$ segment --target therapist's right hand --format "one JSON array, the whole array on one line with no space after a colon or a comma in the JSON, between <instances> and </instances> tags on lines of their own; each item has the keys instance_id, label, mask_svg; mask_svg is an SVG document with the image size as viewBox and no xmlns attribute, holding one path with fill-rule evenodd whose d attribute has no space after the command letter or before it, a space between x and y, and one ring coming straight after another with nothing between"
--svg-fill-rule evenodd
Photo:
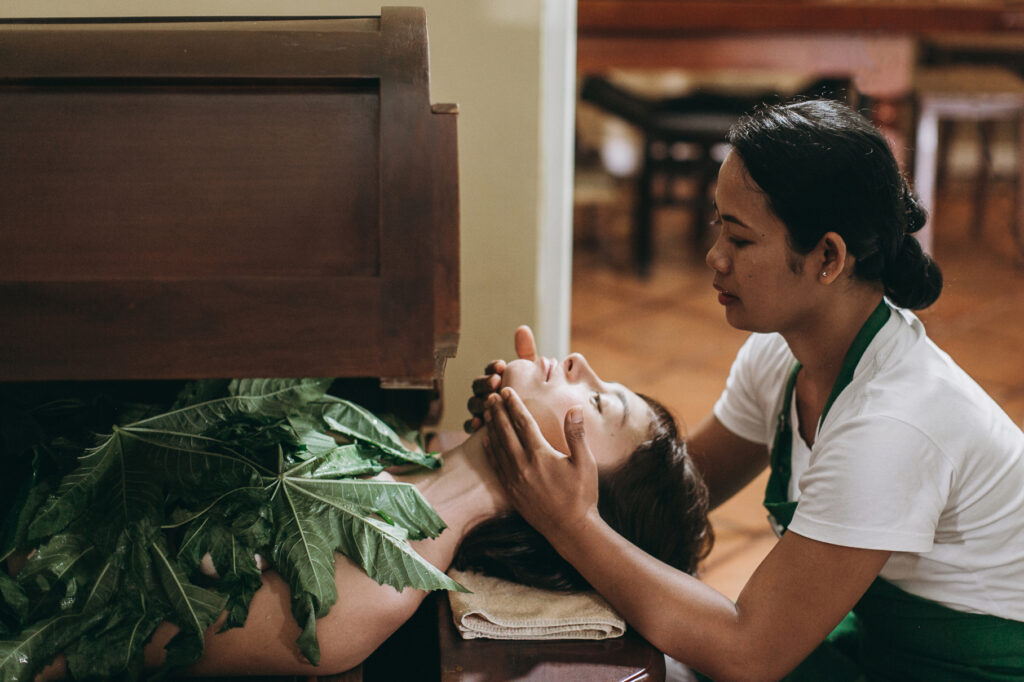
<instances>
[{"instance_id":1,"label":"therapist's right hand","mask_svg":"<svg viewBox=\"0 0 1024 682\"><path fill-rule=\"evenodd\" d=\"M484 374L475 378L472 383L472 397L468 400L467 407L472 417L464 423L464 430L468 433L473 433L484 425L483 414L488 396L498 391L501 385L501 378L507 362L500 359L490 362L485 369ZM525 324L516 329L514 336L514 345L517 358L533 361L537 360L537 353L535 341L531 328Z\"/></svg>"}]
</instances>

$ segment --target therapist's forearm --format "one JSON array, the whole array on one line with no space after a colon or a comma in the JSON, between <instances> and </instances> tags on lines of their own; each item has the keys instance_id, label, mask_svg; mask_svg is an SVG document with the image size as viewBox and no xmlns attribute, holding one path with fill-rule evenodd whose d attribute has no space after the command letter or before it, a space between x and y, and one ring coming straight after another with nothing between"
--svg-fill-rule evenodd
<instances>
[{"instance_id":1,"label":"therapist's forearm","mask_svg":"<svg viewBox=\"0 0 1024 682\"><path fill-rule=\"evenodd\" d=\"M749 677L752 670L770 677L768 662L761 659L757 640L746 626L736 605L726 597L696 579L657 560L624 539L595 514L590 516L574 529L560 529L550 532L549 539L562 556L576 567L592 586L616 608L630 624L658 649L704 673L723 680Z\"/></svg>"},{"instance_id":2,"label":"therapist's forearm","mask_svg":"<svg viewBox=\"0 0 1024 682\"><path fill-rule=\"evenodd\" d=\"M588 513L571 527L547 528L544 533L560 553L627 619L630 624L661 650L717 680L779 679L788 673L813 651L860 599L889 559L890 551L847 547L814 540L790 531L783 536L746 583L735 604L696 579L653 558L621 537L594 513Z\"/></svg>"},{"instance_id":3,"label":"therapist's forearm","mask_svg":"<svg viewBox=\"0 0 1024 682\"><path fill-rule=\"evenodd\" d=\"M580 528L553 533L550 539L560 554L576 567L592 586L614 606L632 626L660 650L709 674L715 674L716 651L738 626L739 615L734 604L727 598L694 578L655 559L624 539L596 515L590 515Z\"/></svg>"}]
</instances>

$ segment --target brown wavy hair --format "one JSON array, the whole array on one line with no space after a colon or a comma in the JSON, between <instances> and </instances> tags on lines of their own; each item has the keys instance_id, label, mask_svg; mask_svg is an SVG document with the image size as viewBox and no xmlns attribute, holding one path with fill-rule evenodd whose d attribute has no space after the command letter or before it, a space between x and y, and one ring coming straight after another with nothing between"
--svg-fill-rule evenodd
<instances>
[{"instance_id":1,"label":"brown wavy hair","mask_svg":"<svg viewBox=\"0 0 1024 682\"><path fill-rule=\"evenodd\" d=\"M653 411L654 417L647 439L617 468L600 476L598 510L605 522L626 539L664 563L691 574L711 550L713 533L707 517L709 505L706 485L686 451L685 443L679 436L675 419L661 403L647 396L641 395ZM516 513L510 513L481 522L466 535L452 564L457 570L470 570L540 588L567 592L589 590L590 586L574 567L562 558L539 532L529 525Z\"/></svg>"}]
</instances>

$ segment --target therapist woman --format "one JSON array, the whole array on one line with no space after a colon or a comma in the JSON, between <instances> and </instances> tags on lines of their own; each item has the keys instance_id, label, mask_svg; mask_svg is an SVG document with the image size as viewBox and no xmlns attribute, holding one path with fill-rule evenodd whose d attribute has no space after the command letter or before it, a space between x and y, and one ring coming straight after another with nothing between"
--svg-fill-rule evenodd
<instances>
[{"instance_id":1,"label":"therapist woman","mask_svg":"<svg viewBox=\"0 0 1024 682\"><path fill-rule=\"evenodd\" d=\"M715 197L720 235L706 257L728 324L752 333L737 355L721 398L687 441L718 504L770 466L765 505L781 539L749 579L735 603L693 578L656 561L612 531L597 512L597 468L587 446L582 411L570 408L564 420L571 456L560 455L547 444L514 391L504 388L485 402L489 453L517 509L642 635L661 650L714 680L793 679L1024 680L1024 434L976 383L930 340L913 310L930 306L941 292L942 274L911 234L923 227L925 215L901 174L887 143L870 122L844 105L829 101L807 101L763 108L738 123L730 134L731 151L721 168Z\"/></svg>"}]
</instances>

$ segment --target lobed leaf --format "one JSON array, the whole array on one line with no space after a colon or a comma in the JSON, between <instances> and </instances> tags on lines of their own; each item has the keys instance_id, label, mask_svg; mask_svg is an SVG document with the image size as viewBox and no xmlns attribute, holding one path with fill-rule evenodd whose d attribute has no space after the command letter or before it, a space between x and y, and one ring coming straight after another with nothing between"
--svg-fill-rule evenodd
<instances>
[{"instance_id":1,"label":"lobed leaf","mask_svg":"<svg viewBox=\"0 0 1024 682\"><path fill-rule=\"evenodd\" d=\"M407 531L411 539L435 538L446 528L445 524L413 484L367 479L318 480L307 478L289 478L286 483L312 498L346 513L359 509L359 513L383 513L390 520Z\"/></svg>"},{"instance_id":2,"label":"lobed leaf","mask_svg":"<svg viewBox=\"0 0 1024 682\"><path fill-rule=\"evenodd\" d=\"M182 629L167 646L166 668L173 669L184 667L196 661L202 654L205 632L220 615L227 600L215 592L193 585L161 542L153 542L150 547L153 559L153 566L163 588L163 592L172 609L169 619Z\"/></svg>"},{"instance_id":3,"label":"lobed leaf","mask_svg":"<svg viewBox=\"0 0 1024 682\"><path fill-rule=\"evenodd\" d=\"M274 498L277 530L273 548L273 561L276 569L289 584L291 589L292 611L303 630L298 641L303 655L314 664L319 663L319 648L316 642L315 619L325 616L337 599L337 592L334 580L334 532L332 528L334 515L330 513L330 507L304 495L296 494L286 482L279 487Z\"/></svg>"},{"instance_id":4,"label":"lobed leaf","mask_svg":"<svg viewBox=\"0 0 1024 682\"><path fill-rule=\"evenodd\" d=\"M425 453L415 452L406 449L398 435L380 419L359 406L340 399L323 403L321 418L330 429L377 450L391 463L411 463L430 469L439 468L440 462L437 458Z\"/></svg>"},{"instance_id":5,"label":"lobed leaf","mask_svg":"<svg viewBox=\"0 0 1024 682\"><path fill-rule=\"evenodd\" d=\"M68 669L74 679L116 679L120 675L127 672L130 679L137 679L143 668L144 648L154 632L163 620L163 612L159 610L144 610L140 604L131 605L123 603L108 611L104 619L88 632L88 636L78 638L65 649Z\"/></svg>"},{"instance_id":6,"label":"lobed leaf","mask_svg":"<svg viewBox=\"0 0 1024 682\"><path fill-rule=\"evenodd\" d=\"M77 614L62 614L38 622L26 628L17 637L0 641L0 680L7 682L32 682L36 673L101 620L102 616L98 614L88 616Z\"/></svg>"},{"instance_id":7,"label":"lobed leaf","mask_svg":"<svg viewBox=\"0 0 1024 682\"><path fill-rule=\"evenodd\" d=\"M320 660L315 623L337 600L334 567L336 549L351 557L378 582L421 589L462 589L409 547L408 540L436 537L446 526L412 485L353 478L377 473L390 463L413 463L432 468L441 464L433 456L409 452L388 425L356 405L325 395L330 379L258 379L231 381L223 397L223 382L187 389L179 395L179 408L122 425L79 459L79 465L40 506L45 487L32 488L39 513L20 533L27 543L46 541L18 581L1 581L0 636L12 635L25 622L33 622L0 649L36 664L50 654L50 635L67 653L75 676L108 677L138 674L143 644L163 618L175 622L182 630L168 646L167 664L161 674L191 663L202 654L204 633L227 607L226 628L244 623L252 596L263 582L252 553L268 554L292 591L292 611L302 629L298 647L313 664ZM214 592L190 583L186 575L208 551L221 577ZM340 446L327 427L353 442ZM81 624L76 640L62 638ZM0 669L0 680L21 679Z\"/></svg>"},{"instance_id":8,"label":"lobed leaf","mask_svg":"<svg viewBox=\"0 0 1024 682\"><path fill-rule=\"evenodd\" d=\"M27 617L30 621L76 610L87 591L86 586L90 579L97 552L95 547L81 535L62 534L53 537L30 557L17 577L18 584L31 601Z\"/></svg>"},{"instance_id":9,"label":"lobed leaf","mask_svg":"<svg viewBox=\"0 0 1024 682\"><path fill-rule=\"evenodd\" d=\"M337 549L363 568L376 582L389 584L400 590L407 586L425 590L462 590L461 586L420 556L407 542L409 538L436 537L446 527L412 484L358 480L320 481L304 479L286 479L284 485L296 499L308 499L307 505L331 510L330 520L340 525L332 529ZM379 518L382 511L395 523L390 523Z\"/></svg>"},{"instance_id":10,"label":"lobed leaf","mask_svg":"<svg viewBox=\"0 0 1024 682\"><path fill-rule=\"evenodd\" d=\"M54 497L44 505L30 525L28 532L28 541L33 542L64 530L82 510L87 509L91 502L103 488L103 483L107 475L115 465L123 460L123 444L119 433L117 429L109 436L98 446L90 450L80 458L78 467L63 478Z\"/></svg>"},{"instance_id":11,"label":"lobed leaf","mask_svg":"<svg viewBox=\"0 0 1024 682\"><path fill-rule=\"evenodd\" d=\"M306 476L319 479L343 478L356 476L376 474L384 470L385 466L377 457L377 451L356 443L338 446L313 458L299 463L288 468L284 473L290 477Z\"/></svg>"}]
</instances>

